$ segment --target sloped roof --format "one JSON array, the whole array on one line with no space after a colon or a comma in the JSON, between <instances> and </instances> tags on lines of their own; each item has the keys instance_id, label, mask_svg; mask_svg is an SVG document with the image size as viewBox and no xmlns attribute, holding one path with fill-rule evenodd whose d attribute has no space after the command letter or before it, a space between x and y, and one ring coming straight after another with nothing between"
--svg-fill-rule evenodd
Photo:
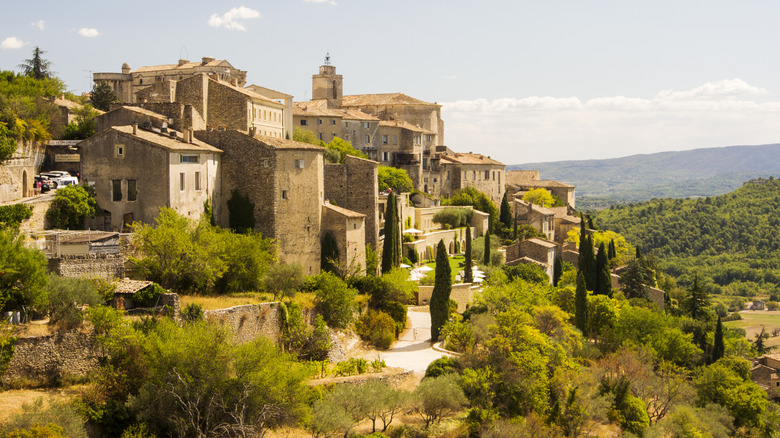
<instances>
[{"instance_id":1,"label":"sloped roof","mask_svg":"<svg viewBox=\"0 0 780 438\"><path fill-rule=\"evenodd\" d=\"M322 205L325 208L333 211L341 215L346 217L357 218L362 218L366 217L365 215L333 204L329 203L326 203Z\"/></svg>"},{"instance_id":2,"label":"sloped roof","mask_svg":"<svg viewBox=\"0 0 780 438\"><path fill-rule=\"evenodd\" d=\"M125 278L118 282L114 293L132 294L137 292L153 284L153 281L147 281L133 280Z\"/></svg>"},{"instance_id":3,"label":"sloped roof","mask_svg":"<svg viewBox=\"0 0 780 438\"><path fill-rule=\"evenodd\" d=\"M133 134L133 126L125 125L127 126L115 126L108 129L117 131L127 136L136 137L146 141L166 150L173 151L184 151L205 152L222 153L221 150L197 139L193 138L191 143L187 143L171 137L165 134L159 134L153 131L148 131L138 128L136 134ZM178 138L182 138L180 132Z\"/></svg>"},{"instance_id":4,"label":"sloped roof","mask_svg":"<svg viewBox=\"0 0 780 438\"><path fill-rule=\"evenodd\" d=\"M519 186L541 188L553 187L560 188L574 188L576 186L551 180L514 180L512 181L507 181L511 184Z\"/></svg>"},{"instance_id":5,"label":"sloped roof","mask_svg":"<svg viewBox=\"0 0 780 438\"><path fill-rule=\"evenodd\" d=\"M547 248L553 248L557 246L557 244L553 242L544 239L538 238L532 238L522 241L525 242L530 242L537 245L546 247Z\"/></svg>"},{"instance_id":6,"label":"sloped roof","mask_svg":"<svg viewBox=\"0 0 780 438\"><path fill-rule=\"evenodd\" d=\"M425 129L416 125L403 121L394 120L390 121L383 120L379 122L379 126L390 127L396 127L408 130L425 134L433 134L433 132Z\"/></svg>"},{"instance_id":7,"label":"sloped roof","mask_svg":"<svg viewBox=\"0 0 780 438\"><path fill-rule=\"evenodd\" d=\"M416 99L402 93L386 93L382 94L373 94L345 95L342 99L342 106L360 106L383 105L412 105L435 106L439 106L441 105L431 103Z\"/></svg>"},{"instance_id":8,"label":"sloped roof","mask_svg":"<svg viewBox=\"0 0 780 438\"><path fill-rule=\"evenodd\" d=\"M235 86L227 82L210 77L209 76L209 80L213 81L218 84L229 88L251 99L256 100L260 100L266 102L272 103L278 106L283 105L272 99L261 95L252 91L241 87Z\"/></svg>"},{"instance_id":9,"label":"sloped roof","mask_svg":"<svg viewBox=\"0 0 780 438\"><path fill-rule=\"evenodd\" d=\"M380 120L376 117L358 110L352 109L335 109L327 107L327 101L322 99L305 102L294 102L293 107L293 115L300 117L327 117L340 118L348 120L375 121Z\"/></svg>"},{"instance_id":10,"label":"sloped roof","mask_svg":"<svg viewBox=\"0 0 780 438\"><path fill-rule=\"evenodd\" d=\"M125 110L153 117L160 118L167 120L167 116L163 114L159 113L136 106L126 105L115 109L110 112L116 111Z\"/></svg>"},{"instance_id":11,"label":"sloped roof","mask_svg":"<svg viewBox=\"0 0 780 438\"><path fill-rule=\"evenodd\" d=\"M132 72L137 73L157 71L179 70L192 69L198 67L211 67L228 66L234 68L227 60L214 60L204 64L201 62L189 62L181 64L171 64L147 66L140 67Z\"/></svg>"},{"instance_id":12,"label":"sloped roof","mask_svg":"<svg viewBox=\"0 0 780 438\"><path fill-rule=\"evenodd\" d=\"M319 146L308 143L267 136L261 136L259 135L254 137L254 139L268 146L278 149L291 149L306 150L325 151L324 147Z\"/></svg>"},{"instance_id":13,"label":"sloped roof","mask_svg":"<svg viewBox=\"0 0 780 438\"><path fill-rule=\"evenodd\" d=\"M111 238L118 237L118 232L85 232L70 236L61 238L60 243L70 243L74 244L77 243L96 242L106 240Z\"/></svg>"},{"instance_id":14,"label":"sloped roof","mask_svg":"<svg viewBox=\"0 0 780 438\"><path fill-rule=\"evenodd\" d=\"M481 154L463 153L457 153L453 154L441 154L440 158L442 162L447 162L459 164L478 164L493 165L504 166L504 164L498 161L485 156Z\"/></svg>"}]
</instances>

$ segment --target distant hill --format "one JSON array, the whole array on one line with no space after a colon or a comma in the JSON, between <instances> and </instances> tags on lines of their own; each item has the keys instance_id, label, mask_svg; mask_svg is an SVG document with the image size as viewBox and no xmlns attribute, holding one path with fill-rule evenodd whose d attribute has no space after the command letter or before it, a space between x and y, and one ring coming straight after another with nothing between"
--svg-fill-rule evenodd
<instances>
[{"instance_id":1,"label":"distant hill","mask_svg":"<svg viewBox=\"0 0 780 438\"><path fill-rule=\"evenodd\" d=\"M518 164L507 166L507 170L528 169L539 169L543 179L550 179L576 185L577 207L583 209L604 208L614 204L623 204L667 197L678 198L712 196L727 193L742 185L744 181L759 177L780 176L780 143L755 146L736 146L636 155L612 159Z\"/></svg>"}]
</instances>

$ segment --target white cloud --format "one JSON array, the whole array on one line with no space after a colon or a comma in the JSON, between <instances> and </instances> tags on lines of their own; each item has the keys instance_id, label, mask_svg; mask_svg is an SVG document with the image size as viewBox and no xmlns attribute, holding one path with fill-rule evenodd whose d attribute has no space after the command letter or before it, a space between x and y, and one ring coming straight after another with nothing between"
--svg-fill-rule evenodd
<instances>
[{"instance_id":1,"label":"white cloud","mask_svg":"<svg viewBox=\"0 0 780 438\"><path fill-rule=\"evenodd\" d=\"M478 150L508 164L548 161L616 157L642 153L744 144L777 143L779 133L776 122L780 114L780 102L750 100L754 96L766 93L765 89L751 86L738 78L708 83L685 91L663 90L651 98L620 96L597 97L583 102L577 97L536 96L521 98L478 99L443 103L442 116L447 124L446 143L455 150Z\"/></svg>"},{"instance_id":2,"label":"white cloud","mask_svg":"<svg viewBox=\"0 0 780 438\"><path fill-rule=\"evenodd\" d=\"M43 20L39 20L39 21L31 23L31 26L37 27L39 30L43 31L45 28L45 21Z\"/></svg>"},{"instance_id":3,"label":"white cloud","mask_svg":"<svg viewBox=\"0 0 780 438\"><path fill-rule=\"evenodd\" d=\"M215 13L211 15L208 21L208 25L214 27L223 27L229 30L245 31L246 29L243 23L238 21L261 18L261 14L256 10L243 6L231 8L228 12L221 15Z\"/></svg>"},{"instance_id":4,"label":"white cloud","mask_svg":"<svg viewBox=\"0 0 780 438\"><path fill-rule=\"evenodd\" d=\"M15 49L19 49L30 43L29 42L25 42L15 37L9 37L0 42L0 48L6 50Z\"/></svg>"},{"instance_id":5,"label":"white cloud","mask_svg":"<svg viewBox=\"0 0 780 438\"><path fill-rule=\"evenodd\" d=\"M87 27L79 29L78 34L82 36L90 38L99 36L100 34L98 30L94 28L85 28Z\"/></svg>"},{"instance_id":6,"label":"white cloud","mask_svg":"<svg viewBox=\"0 0 780 438\"><path fill-rule=\"evenodd\" d=\"M306 3L326 3L333 6L337 6L337 2L336 2L332 0L302 0Z\"/></svg>"},{"instance_id":7,"label":"white cloud","mask_svg":"<svg viewBox=\"0 0 780 438\"><path fill-rule=\"evenodd\" d=\"M457 79L457 75L446 75L445 74L444 79L447 79L452 80Z\"/></svg>"}]
</instances>

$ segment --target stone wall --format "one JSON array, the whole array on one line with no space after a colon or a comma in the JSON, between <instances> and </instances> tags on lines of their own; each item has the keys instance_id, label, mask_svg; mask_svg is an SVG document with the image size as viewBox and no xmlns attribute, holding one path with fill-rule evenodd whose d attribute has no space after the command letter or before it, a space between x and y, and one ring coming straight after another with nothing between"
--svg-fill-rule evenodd
<instances>
[{"instance_id":1,"label":"stone wall","mask_svg":"<svg viewBox=\"0 0 780 438\"><path fill-rule=\"evenodd\" d=\"M204 311L205 320L216 322L231 329L234 335L234 341L241 343L249 342L260 336L265 337L275 342L279 339L281 331L280 303L264 303L238 306L224 309Z\"/></svg>"},{"instance_id":2,"label":"stone wall","mask_svg":"<svg viewBox=\"0 0 780 438\"><path fill-rule=\"evenodd\" d=\"M450 297L453 301L454 299L458 305L457 311L461 313L465 311L468 305L470 304L474 294L478 288L471 283L458 283L452 285ZM418 297L418 305L429 305L434 286L418 286L419 290Z\"/></svg>"},{"instance_id":3,"label":"stone wall","mask_svg":"<svg viewBox=\"0 0 780 438\"><path fill-rule=\"evenodd\" d=\"M65 277L80 278L103 278L105 279L124 278L125 274L124 266L125 260L123 256L114 254L92 254L94 255L74 256L64 256L49 259L49 270Z\"/></svg>"},{"instance_id":4,"label":"stone wall","mask_svg":"<svg viewBox=\"0 0 780 438\"><path fill-rule=\"evenodd\" d=\"M19 141L17 145L17 149L14 155L0 166L0 203L12 201L33 195L34 187L34 176L40 168L45 157L44 148L40 144L33 142Z\"/></svg>"},{"instance_id":5,"label":"stone wall","mask_svg":"<svg viewBox=\"0 0 780 438\"><path fill-rule=\"evenodd\" d=\"M370 244L374 249L378 248L379 217L378 206L378 162L350 156L346 156L344 164L325 164L324 169L324 179L325 199L329 200L334 204L365 215L365 238L366 244Z\"/></svg>"},{"instance_id":6,"label":"stone wall","mask_svg":"<svg viewBox=\"0 0 780 438\"><path fill-rule=\"evenodd\" d=\"M2 383L6 385L29 382L52 382L67 376L83 377L98 368L98 359L102 353L97 343L93 332L84 333L79 331L72 331L64 333L38 337L19 339L16 343L13 356L6 372L2 377Z\"/></svg>"}]
</instances>

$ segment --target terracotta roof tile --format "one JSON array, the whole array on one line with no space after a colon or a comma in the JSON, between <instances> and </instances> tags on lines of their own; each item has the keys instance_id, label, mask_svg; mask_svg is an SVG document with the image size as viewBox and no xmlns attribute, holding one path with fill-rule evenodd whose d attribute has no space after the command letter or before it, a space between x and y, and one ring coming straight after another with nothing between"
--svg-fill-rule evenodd
<instances>
[{"instance_id":1,"label":"terracotta roof tile","mask_svg":"<svg viewBox=\"0 0 780 438\"><path fill-rule=\"evenodd\" d=\"M449 155L441 154L440 156L441 160L453 163L464 164L484 164L493 165L504 166L504 164L498 161L485 156L480 154L462 153L456 153L453 155Z\"/></svg>"},{"instance_id":2,"label":"terracotta roof tile","mask_svg":"<svg viewBox=\"0 0 780 438\"><path fill-rule=\"evenodd\" d=\"M148 131L138 128L135 135L133 132L133 127L128 125L124 126L116 126L109 128L118 131L127 136L137 137L169 151L181 151L204 152L222 153L221 150L197 139L193 138L191 144L178 140L184 137L178 132L178 139L172 138L168 135L152 131Z\"/></svg>"},{"instance_id":3,"label":"terracotta roof tile","mask_svg":"<svg viewBox=\"0 0 780 438\"><path fill-rule=\"evenodd\" d=\"M403 121L393 120L395 121L388 121L382 120L379 124L380 126L389 127L397 127L424 134L433 134L433 132L425 129L416 125Z\"/></svg>"},{"instance_id":4,"label":"terracotta roof tile","mask_svg":"<svg viewBox=\"0 0 780 438\"><path fill-rule=\"evenodd\" d=\"M342 106L356 106L379 105L413 105L436 106L441 106L416 99L402 93L386 93L384 94L372 94L350 95L343 96L342 101Z\"/></svg>"},{"instance_id":5,"label":"terracotta roof tile","mask_svg":"<svg viewBox=\"0 0 780 438\"><path fill-rule=\"evenodd\" d=\"M326 203L322 206L346 217L358 218L362 218L366 217L365 215L330 203Z\"/></svg>"}]
</instances>

